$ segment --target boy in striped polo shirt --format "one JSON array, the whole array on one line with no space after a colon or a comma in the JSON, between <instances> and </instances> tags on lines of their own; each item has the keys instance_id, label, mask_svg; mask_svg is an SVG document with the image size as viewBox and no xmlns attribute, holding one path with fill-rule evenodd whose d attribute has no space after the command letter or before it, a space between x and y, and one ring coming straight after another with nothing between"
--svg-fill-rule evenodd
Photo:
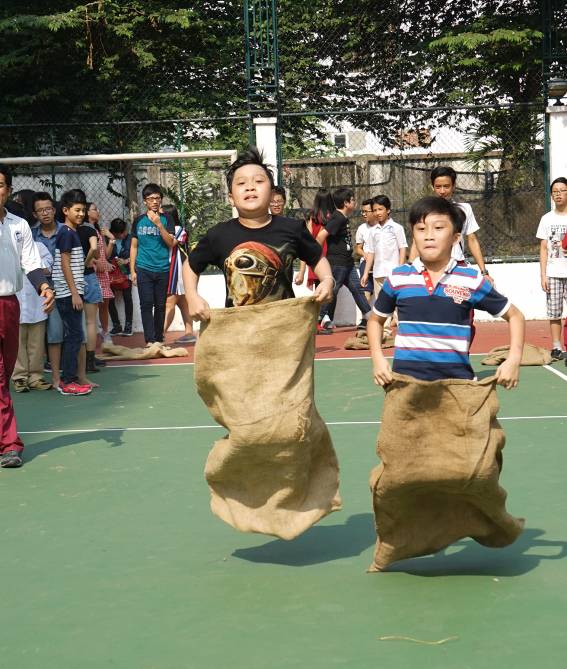
<instances>
[{"instance_id":1,"label":"boy in striped polo shirt","mask_svg":"<svg viewBox=\"0 0 567 669\"><path fill-rule=\"evenodd\" d=\"M78 360L84 338L83 323L84 265L84 255L77 228L85 218L86 198L81 190L75 189L65 192L62 196L60 202L61 209L65 217L65 225L56 233L55 254L52 276L55 292L57 308L64 325L64 332L62 354L62 379L57 389L62 395L85 395L91 393L92 386L79 383Z\"/></svg>"},{"instance_id":2,"label":"boy in striped polo shirt","mask_svg":"<svg viewBox=\"0 0 567 669\"><path fill-rule=\"evenodd\" d=\"M490 281L478 270L451 257L453 245L459 241L464 218L460 209L448 200L438 197L426 197L414 204L410 211L410 223L418 256L412 263L399 266L387 278L375 304L368 325L368 336L373 363L373 375L376 383L383 386L393 381L392 371L383 353L381 345L384 322L398 309L399 326L395 341L393 371L427 381L452 378L473 380L475 376L469 360L472 312L476 307L509 322L510 350L508 358L496 371L497 382L509 390L517 386L524 338L524 318L521 312L493 287Z\"/></svg>"}]
</instances>

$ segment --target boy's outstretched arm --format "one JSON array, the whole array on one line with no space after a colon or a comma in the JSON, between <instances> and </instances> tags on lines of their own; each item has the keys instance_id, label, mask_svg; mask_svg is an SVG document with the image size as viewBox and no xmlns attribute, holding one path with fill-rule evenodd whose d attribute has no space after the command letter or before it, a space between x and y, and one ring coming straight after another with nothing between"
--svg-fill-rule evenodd
<instances>
[{"instance_id":1,"label":"boy's outstretched arm","mask_svg":"<svg viewBox=\"0 0 567 669\"><path fill-rule=\"evenodd\" d=\"M367 324L367 333L371 354L373 366L373 380L377 385L384 386L391 382L393 378L390 366L383 353L381 344L383 335L383 326L387 319L372 312Z\"/></svg>"},{"instance_id":2,"label":"boy's outstretched arm","mask_svg":"<svg viewBox=\"0 0 567 669\"><path fill-rule=\"evenodd\" d=\"M186 299L190 317L195 320L206 321L210 320L210 306L197 292L199 277L191 268L187 260L182 267L182 273Z\"/></svg>"},{"instance_id":3,"label":"boy's outstretched arm","mask_svg":"<svg viewBox=\"0 0 567 669\"><path fill-rule=\"evenodd\" d=\"M510 343L510 349L508 357L498 368L495 375L497 383L507 389L511 389L517 387L519 380L519 371L523 350L525 330L525 320L521 311L512 304L507 312L502 317L509 323Z\"/></svg>"},{"instance_id":4,"label":"boy's outstretched arm","mask_svg":"<svg viewBox=\"0 0 567 669\"><path fill-rule=\"evenodd\" d=\"M332 274L332 270L327 258L322 256L313 269L313 270L320 282L314 293L315 301L321 303L332 301L335 282Z\"/></svg>"}]
</instances>

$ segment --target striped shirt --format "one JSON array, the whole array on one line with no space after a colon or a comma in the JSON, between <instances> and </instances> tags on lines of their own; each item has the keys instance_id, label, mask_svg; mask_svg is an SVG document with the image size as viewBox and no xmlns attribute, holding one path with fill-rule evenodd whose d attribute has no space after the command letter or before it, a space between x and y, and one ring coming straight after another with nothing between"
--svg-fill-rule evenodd
<instances>
[{"instance_id":1,"label":"striped shirt","mask_svg":"<svg viewBox=\"0 0 567 669\"><path fill-rule=\"evenodd\" d=\"M56 299L59 299L71 296L71 291L63 274L61 260L61 253L70 253L70 260L71 270L76 288L79 294L83 296L84 290L84 256L82 246L77 232L65 224L57 233L55 253L52 276Z\"/></svg>"},{"instance_id":2,"label":"striped shirt","mask_svg":"<svg viewBox=\"0 0 567 669\"><path fill-rule=\"evenodd\" d=\"M397 267L386 280L374 306L374 311L378 316L389 317L397 308L399 324L395 342L393 371L424 380L434 380L448 378L473 379L474 375L469 358L472 316L474 308L482 309L496 317L503 315L511 307L508 299L496 291L477 269L451 259L442 277L434 288L421 259L417 258L413 263Z\"/></svg>"}]
</instances>

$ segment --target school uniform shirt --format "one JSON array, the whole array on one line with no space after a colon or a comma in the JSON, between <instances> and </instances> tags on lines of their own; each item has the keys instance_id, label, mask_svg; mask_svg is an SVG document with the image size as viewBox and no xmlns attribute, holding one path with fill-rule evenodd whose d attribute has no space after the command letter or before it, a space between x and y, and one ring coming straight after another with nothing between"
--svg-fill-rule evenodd
<instances>
[{"instance_id":1,"label":"school uniform shirt","mask_svg":"<svg viewBox=\"0 0 567 669\"><path fill-rule=\"evenodd\" d=\"M216 225L210 229L191 252L189 256L190 268L199 275L210 265L220 268L224 273L227 293L226 306L239 306L294 297L293 286L293 261L298 258L310 266L316 265L322 254L322 247L314 240L303 221L275 215L268 224L260 228L250 228L242 225L237 218Z\"/></svg>"},{"instance_id":2,"label":"school uniform shirt","mask_svg":"<svg viewBox=\"0 0 567 669\"><path fill-rule=\"evenodd\" d=\"M471 234L474 233L480 229L473 212L471 205L467 203L461 203L455 202L454 204L461 208L461 209L465 214L465 221L462 228L460 240L455 243L453 247L451 257L458 261L463 261L465 257L464 253L466 237Z\"/></svg>"},{"instance_id":3,"label":"school uniform shirt","mask_svg":"<svg viewBox=\"0 0 567 669\"><path fill-rule=\"evenodd\" d=\"M362 246L364 252L368 252L369 250L367 247L367 241L371 233L373 226L368 225L368 223L364 222L358 226L355 235L355 244ZM364 261L364 258L360 259Z\"/></svg>"},{"instance_id":4,"label":"school uniform shirt","mask_svg":"<svg viewBox=\"0 0 567 669\"><path fill-rule=\"evenodd\" d=\"M162 238L159 230L150 220L146 213L135 220L132 229L132 237L138 239L138 247L136 261L136 268L140 268L147 271L159 273L169 271L169 266L170 250L168 246ZM163 225L170 234L174 235L175 225L173 220L164 214L160 214L160 219Z\"/></svg>"},{"instance_id":5,"label":"school uniform shirt","mask_svg":"<svg viewBox=\"0 0 567 669\"><path fill-rule=\"evenodd\" d=\"M32 234L28 222L6 210L4 219L0 221L0 296L8 296L15 295L23 286L23 273L25 272L32 284L37 290L47 280L41 269L41 259L38 251L34 244Z\"/></svg>"},{"instance_id":6,"label":"school uniform shirt","mask_svg":"<svg viewBox=\"0 0 567 669\"><path fill-rule=\"evenodd\" d=\"M40 242L44 244L48 249L50 253L53 258L55 257L56 235L63 225L62 223L56 222L55 225L55 232L50 237L43 234L43 230L40 224L32 228L32 234L34 241Z\"/></svg>"},{"instance_id":7,"label":"school uniform shirt","mask_svg":"<svg viewBox=\"0 0 567 669\"><path fill-rule=\"evenodd\" d=\"M26 278L20 291L16 294L20 305L20 318L19 322L22 324L31 324L38 323L47 319L48 315L44 310L44 300L40 297L30 281ZM53 264L53 258L47 247L43 244L38 242L33 242L41 258L42 268L51 272Z\"/></svg>"},{"instance_id":8,"label":"school uniform shirt","mask_svg":"<svg viewBox=\"0 0 567 669\"><path fill-rule=\"evenodd\" d=\"M368 252L374 254L373 277L378 278L388 276L394 268L398 266L400 249L408 246L405 232L402 226L389 218L383 225L377 224L371 228L371 232L367 242Z\"/></svg>"},{"instance_id":9,"label":"school uniform shirt","mask_svg":"<svg viewBox=\"0 0 567 669\"><path fill-rule=\"evenodd\" d=\"M64 224L57 234L56 243L56 248L52 276L56 299L59 299L71 296L71 291L63 274L61 262L61 253L70 253L70 262L71 270L76 289L80 295L84 295L84 255L80 239L77 231Z\"/></svg>"},{"instance_id":10,"label":"school uniform shirt","mask_svg":"<svg viewBox=\"0 0 567 669\"><path fill-rule=\"evenodd\" d=\"M562 247L562 240L567 232L567 215L559 215L556 211L552 210L544 215L541 219L536 234L536 238L547 240L547 259L546 276L554 278L567 278L567 253Z\"/></svg>"},{"instance_id":11,"label":"school uniform shirt","mask_svg":"<svg viewBox=\"0 0 567 669\"><path fill-rule=\"evenodd\" d=\"M352 254L353 249L352 240L349 223L349 219L342 214L339 210L335 210L327 222L325 228L328 233L326 240L327 244L327 258L331 266L351 267L355 265Z\"/></svg>"},{"instance_id":12,"label":"school uniform shirt","mask_svg":"<svg viewBox=\"0 0 567 669\"><path fill-rule=\"evenodd\" d=\"M395 340L393 371L427 381L449 378L473 379L474 375L468 355L471 335L471 313L474 308L482 309L496 317L502 316L511 307L508 299L496 291L491 284L476 268L450 260L442 277L434 289L428 273L420 258L416 258L412 264L405 264L394 269L386 280L373 308L377 315L387 318L398 310L399 325Z\"/></svg>"}]
</instances>

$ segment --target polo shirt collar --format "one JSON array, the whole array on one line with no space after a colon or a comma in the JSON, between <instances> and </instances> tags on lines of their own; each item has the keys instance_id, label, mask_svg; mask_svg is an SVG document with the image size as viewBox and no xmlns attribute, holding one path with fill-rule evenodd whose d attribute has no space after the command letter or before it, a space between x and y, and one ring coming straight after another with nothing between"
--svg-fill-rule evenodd
<instances>
[{"instance_id":1,"label":"polo shirt collar","mask_svg":"<svg viewBox=\"0 0 567 669\"><path fill-rule=\"evenodd\" d=\"M423 274L425 267L422 261L419 257L416 257L412 263L413 267L415 268L418 273ZM450 274L458 264L454 258L451 258L444 270L444 274Z\"/></svg>"}]
</instances>

